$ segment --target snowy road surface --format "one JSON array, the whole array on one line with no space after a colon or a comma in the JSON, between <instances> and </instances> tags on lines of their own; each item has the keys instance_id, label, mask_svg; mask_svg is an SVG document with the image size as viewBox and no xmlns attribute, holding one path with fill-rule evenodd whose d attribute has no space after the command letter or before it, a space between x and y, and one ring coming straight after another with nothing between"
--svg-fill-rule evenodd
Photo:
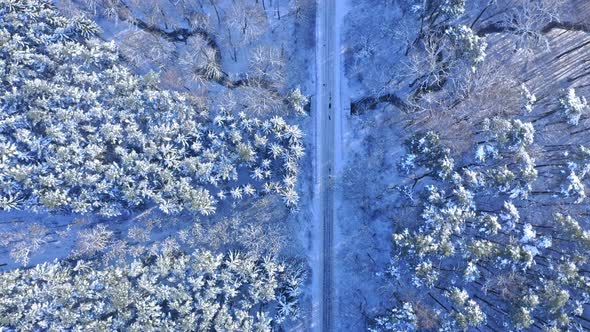
<instances>
[{"instance_id":1,"label":"snowy road surface","mask_svg":"<svg viewBox=\"0 0 590 332\"><path fill-rule=\"evenodd\" d=\"M333 242L335 218L334 190L333 183L336 173L339 168L339 163L341 135L342 111L340 100L340 50L339 26L336 19L337 6L335 2L343 0L319 0L317 9L316 42L316 97L314 107L313 117L315 128L314 208L315 212L316 234L315 249L317 253L315 268L315 276L314 281L316 285L314 293L316 297L314 301L314 331L333 331L334 301L334 246Z\"/></svg>"}]
</instances>

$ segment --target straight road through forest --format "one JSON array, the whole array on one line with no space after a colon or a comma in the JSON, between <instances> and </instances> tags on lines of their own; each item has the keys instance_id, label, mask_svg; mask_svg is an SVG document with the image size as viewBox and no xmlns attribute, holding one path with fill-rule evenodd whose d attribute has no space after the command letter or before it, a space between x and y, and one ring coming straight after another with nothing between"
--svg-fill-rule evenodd
<instances>
[{"instance_id":1,"label":"straight road through forest","mask_svg":"<svg viewBox=\"0 0 590 332\"><path fill-rule=\"evenodd\" d=\"M319 0L317 9L316 42L316 96L314 117L315 131L315 184L316 216L315 221L321 231L316 235L320 237L315 250L321 250L319 262L316 272L318 276L320 298L317 302L319 306L319 314L316 320L316 329L327 332L332 330L334 290L333 279L333 256L334 248L333 243L334 210L334 196L333 181L335 170L335 157L336 121L339 116L340 94L338 62L339 58L336 19L336 0Z\"/></svg>"}]
</instances>

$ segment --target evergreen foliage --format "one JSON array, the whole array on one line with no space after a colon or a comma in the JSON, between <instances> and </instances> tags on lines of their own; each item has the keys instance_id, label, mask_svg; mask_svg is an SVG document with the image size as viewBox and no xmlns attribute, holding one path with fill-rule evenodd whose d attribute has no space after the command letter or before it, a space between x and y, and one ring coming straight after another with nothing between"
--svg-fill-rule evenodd
<instances>
[{"instance_id":1,"label":"evergreen foliage","mask_svg":"<svg viewBox=\"0 0 590 332\"><path fill-rule=\"evenodd\" d=\"M580 97L576 95L575 89L571 88L559 99L562 108L567 118L567 122L572 125L578 125L580 118L590 112L590 107L587 102L585 97Z\"/></svg>"},{"instance_id":2,"label":"evergreen foliage","mask_svg":"<svg viewBox=\"0 0 590 332\"><path fill-rule=\"evenodd\" d=\"M566 153L564 157L568 157L567 171L562 171L567 175L565 182L562 186L561 193L566 197L571 197L575 198L575 202L579 204L583 202L587 196L586 193L586 187L583 180L585 180L590 171L590 148L583 146L579 146L573 154Z\"/></svg>"},{"instance_id":3,"label":"evergreen foliage","mask_svg":"<svg viewBox=\"0 0 590 332\"><path fill-rule=\"evenodd\" d=\"M486 56L485 51L487 47L487 43L484 37L477 36L470 27L463 25L459 25L454 27L450 27L445 31L450 37L455 49L458 59L461 59L471 66L471 70L475 71L478 65L483 62Z\"/></svg>"},{"instance_id":4,"label":"evergreen foliage","mask_svg":"<svg viewBox=\"0 0 590 332\"><path fill-rule=\"evenodd\" d=\"M417 320L412 304L405 302L401 308L393 308L387 314L376 318L373 325L367 330L371 332L384 332L389 331L394 332L403 331L412 332L417 330Z\"/></svg>"},{"instance_id":5,"label":"evergreen foliage","mask_svg":"<svg viewBox=\"0 0 590 332\"><path fill-rule=\"evenodd\" d=\"M522 215L519 210L526 200L537 177L534 161L529 152L534 142L534 129L532 124L515 119L492 118L482 123L484 140L477 148L478 163L461 168L452 168L448 177L436 177L437 181L425 187L421 212L418 222L396 221L401 228L393 234L394 251L391 270L396 272L392 277L412 283L415 287L428 289L441 318L449 322L442 330L462 330L480 327L491 319L498 326L509 327L569 330L582 329L584 321L582 314L584 306L590 303L590 277L586 272L589 266L588 255L590 234L585 225L566 214L556 213L552 224ZM437 144L407 144L408 154L416 164L432 168L450 158L450 164L455 165L453 158L435 151L450 151L442 145L435 132L423 137L437 138L423 141ZM587 171L583 147L571 169L582 175ZM565 192L577 191L581 190L569 187ZM504 202L499 206L492 202Z\"/></svg>"},{"instance_id":6,"label":"evergreen foliage","mask_svg":"<svg viewBox=\"0 0 590 332\"><path fill-rule=\"evenodd\" d=\"M424 167L430 171L433 171L439 178L447 178L450 174L454 166L454 162L450 157L450 150L440 143L440 137L435 132L430 131L422 133L418 133L409 138L405 143L409 153L404 156L400 162L399 167L403 172L408 173L413 170L416 166L420 167Z\"/></svg>"},{"instance_id":7,"label":"evergreen foliage","mask_svg":"<svg viewBox=\"0 0 590 332\"><path fill-rule=\"evenodd\" d=\"M233 199L239 199L263 189L280 194L289 206L297 205L298 196L295 190L299 160L304 153L301 130L279 117L263 120L249 117L230 108L224 108L214 113L186 94L158 89L159 79L154 73L143 77L132 74L122 64L114 44L101 41L94 36L98 31L96 25L83 18L66 19L58 14L49 0L0 0L0 137L0 209L30 208L88 213L93 212L109 217L121 215L128 209L152 203L167 213L176 213L186 209L206 215L215 212L217 199L223 199L225 191L231 191ZM242 169L254 173L251 186L238 177ZM301 108L305 98L295 96L294 107Z\"/></svg>"},{"instance_id":8,"label":"evergreen foliage","mask_svg":"<svg viewBox=\"0 0 590 332\"><path fill-rule=\"evenodd\" d=\"M301 285L305 278L303 271L269 257L256 259L236 252L223 255L201 250L188 255L173 248L165 247L157 253L132 262L123 266L99 268L93 261L78 260L75 264L66 262L45 263L26 270L17 269L0 274L0 328L19 331L34 331L38 330L61 331L71 330L100 331L122 330L129 331L273 331L284 321L298 316L298 300L301 293Z\"/></svg>"}]
</instances>

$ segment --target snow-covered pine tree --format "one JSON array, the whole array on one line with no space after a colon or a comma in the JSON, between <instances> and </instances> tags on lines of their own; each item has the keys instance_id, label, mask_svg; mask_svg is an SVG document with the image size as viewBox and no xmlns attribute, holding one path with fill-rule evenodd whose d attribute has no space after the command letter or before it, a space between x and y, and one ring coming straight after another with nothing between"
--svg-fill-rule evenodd
<instances>
[{"instance_id":1,"label":"snow-covered pine tree","mask_svg":"<svg viewBox=\"0 0 590 332\"><path fill-rule=\"evenodd\" d=\"M393 235L393 248L394 276L399 282L425 289L431 296L429 302L439 319L446 322L440 326L442 330L470 329L488 323L498 326L525 328L530 327L568 329L581 328L585 323L580 314L590 299L590 277L584 273L588 268L587 250L590 238L586 220L579 221L563 213L556 213L553 221L544 221L522 213L523 206L529 199L531 188L537 178L533 159L528 152L534 143L534 129L531 123L497 118L484 121L484 141L479 144L478 162L462 168L452 168L448 177L432 177L422 192L423 199L418 219L396 220L396 230ZM413 137L407 146L408 154L403 160L403 164L434 168L440 151L446 151L434 134ZM570 167L582 175L587 171L584 147L574 157ZM410 172L416 167L407 167Z\"/></svg>"},{"instance_id":2,"label":"snow-covered pine tree","mask_svg":"<svg viewBox=\"0 0 590 332\"><path fill-rule=\"evenodd\" d=\"M211 192L246 184L238 183L238 169L255 170L273 155L278 159L264 166L264 179L287 180L277 189L289 204L296 204L295 185L299 160L303 154L302 135L299 129L277 116L268 122L250 118L230 107L212 113L198 100L184 94L159 88L159 78L153 73L143 76L134 75L123 64L113 43L105 42L94 36L99 29L91 22L82 18L67 19L59 14L50 1L42 0L13 1L3 0L0 4L0 75L3 79L0 88L0 156L0 207L5 210L22 207L83 213L96 212L104 216L113 217L145 204L157 204L163 212L176 213L186 209L206 215L216 212L216 200ZM265 137L264 144L256 144L256 137Z\"/></svg>"},{"instance_id":3,"label":"snow-covered pine tree","mask_svg":"<svg viewBox=\"0 0 590 332\"><path fill-rule=\"evenodd\" d=\"M198 250L190 254L179 251L175 245L164 244L151 255L145 255L125 265L100 267L93 261L78 260L74 263L66 261L40 264L29 269L8 271L0 274L0 326L21 331L42 330L121 330L134 331L157 330L192 331L196 330L255 331L268 331L279 329L280 323L297 318L299 311L299 300L302 285L306 278L305 271L295 265L289 265L279 260L238 253L217 254L204 250Z\"/></svg>"},{"instance_id":4,"label":"snow-covered pine tree","mask_svg":"<svg viewBox=\"0 0 590 332\"><path fill-rule=\"evenodd\" d=\"M581 96L577 96L575 89L571 88L564 92L559 101L567 119L567 122L572 125L578 125L581 117L589 113L590 113L590 106L587 102L585 97Z\"/></svg>"}]
</instances>

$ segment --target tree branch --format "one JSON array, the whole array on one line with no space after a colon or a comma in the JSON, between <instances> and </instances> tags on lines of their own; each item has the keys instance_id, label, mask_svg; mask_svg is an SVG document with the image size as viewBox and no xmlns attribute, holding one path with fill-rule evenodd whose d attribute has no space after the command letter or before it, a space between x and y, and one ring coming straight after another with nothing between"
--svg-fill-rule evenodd
<instances>
[{"instance_id":1,"label":"tree branch","mask_svg":"<svg viewBox=\"0 0 590 332\"><path fill-rule=\"evenodd\" d=\"M378 104L383 103L388 103L399 108L404 112L410 110L411 106L405 101L394 93L389 93L377 97L375 96L370 96L361 98L355 101L351 102L351 114L360 114L366 110L372 110L376 108Z\"/></svg>"}]
</instances>

